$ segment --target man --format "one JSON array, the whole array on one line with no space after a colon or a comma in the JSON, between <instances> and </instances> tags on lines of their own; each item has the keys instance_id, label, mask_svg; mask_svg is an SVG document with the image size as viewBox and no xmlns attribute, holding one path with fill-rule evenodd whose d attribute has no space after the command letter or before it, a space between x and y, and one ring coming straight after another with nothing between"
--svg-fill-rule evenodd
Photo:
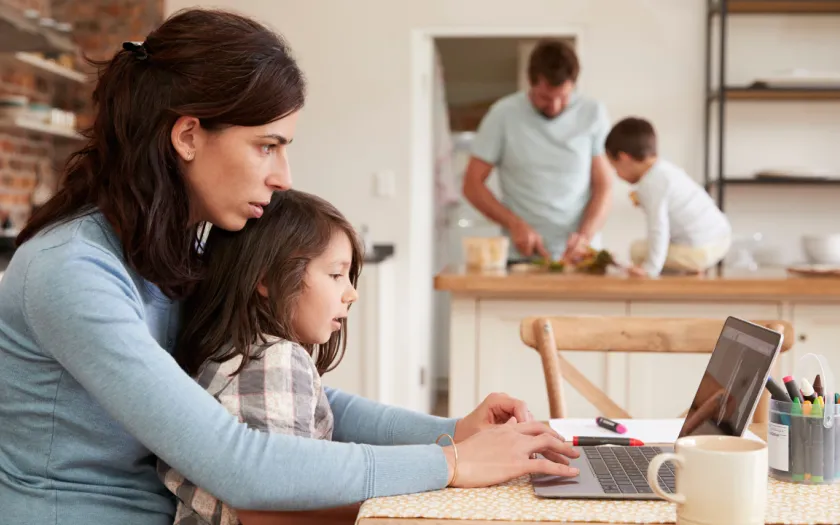
<instances>
[{"instance_id":1,"label":"man","mask_svg":"<svg viewBox=\"0 0 840 525\"><path fill-rule=\"evenodd\" d=\"M562 41L546 40L540 42L530 55L528 69L529 91L511 94L494 103L482 121L473 142L472 155L465 174L463 192L468 201L491 220L499 224L511 239L510 259L530 258L536 255L551 260L563 259L573 261L579 259L590 245L600 246L599 232L608 214L612 184L609 165L604 155L604 143L610 124L604 105L574 92L580 65L574 51ZM498 168L502 198L500 203L485 184L494 167Z\"/></svg>"}]
</instances>

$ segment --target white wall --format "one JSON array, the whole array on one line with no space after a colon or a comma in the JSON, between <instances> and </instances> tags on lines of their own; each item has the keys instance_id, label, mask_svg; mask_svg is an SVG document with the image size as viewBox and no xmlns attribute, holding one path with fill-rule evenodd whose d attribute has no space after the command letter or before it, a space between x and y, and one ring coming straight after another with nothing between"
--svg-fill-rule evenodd
<instances>
[{"instance_id":1,"label":"white wall","mask_svg":"<svg viewBox=\"0 0 840 525\"><path fill-rule=\"evenodd\" d=\"M267 22L288 37L310 82L310 95L290 154L296 186L332 200L355 224L370 224L374 241L396 243L398 300L397 319L406 319L409 310L409 257L429 257L425 254L409 254L411 133L411 31L416 29L453 26L579 27L584 30L581 89L606 103L613 120L632 113L652 119L660 133L660 151L701 178L702 156L705 0L478 0L250 0L216 0L205 5L233 8ZM835 150L840 138L840 104L785 104L749 103L730 110L731 116L751 123L731 128L733 140L728 143L732 168L743 172L764 168L767 162L816 165L840 171L840 157ZM809 17L761 25L765 17L731 21L732 76L741 78L794 65L840 69L840 18L825 20ZM793 258L799 258L798 237L802 232L839 230L838 213L829 211L840 195L840 189L734 189L727 203L737 232L761 231ZM631 240L642 233L643 218L629 205L626 186L617 185L614 209L604 235L608 247L624 254ZM372 174L382 169L393 170L397 175L396 195L388 200L375 197L372 191ZM168 12L197 3L193 0L167 0Z\"/></svg>"}]
</instances>

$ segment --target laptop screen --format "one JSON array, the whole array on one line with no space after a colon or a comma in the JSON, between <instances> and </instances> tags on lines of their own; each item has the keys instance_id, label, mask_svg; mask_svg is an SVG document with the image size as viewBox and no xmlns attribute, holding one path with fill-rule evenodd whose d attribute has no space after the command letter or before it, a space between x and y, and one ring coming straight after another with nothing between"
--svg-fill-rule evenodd
<instances>
[{"instance_id":1,"label":"laptop screen","mask_svg":"<svg viewBox=\"0 0 840 525\"><path fill-rule=\"evenodd\" d=\"M691 405L680 433L680 437L695 435L724 435L741 436L751 420L755 408L762 393L773 362L781 343L781 334L731 317L726 321Z\"/></svg>"}]
</instances>

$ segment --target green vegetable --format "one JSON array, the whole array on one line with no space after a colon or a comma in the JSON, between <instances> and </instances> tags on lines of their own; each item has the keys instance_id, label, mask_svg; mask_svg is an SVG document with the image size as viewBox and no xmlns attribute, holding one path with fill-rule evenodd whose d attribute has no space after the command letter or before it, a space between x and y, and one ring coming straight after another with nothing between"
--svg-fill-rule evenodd
<instances>
[{"instance_id":1,"label":"green vegetable","mask_svg":"<svg viewBox=\"0 0 840 525\"><path fill-rule=\"evenodd\" d=\"M554 272L563 272L565 268L565 264L564 261L560 260L561 261L554 261L550 263L549 263L548 267L549 271Z\"/></svg>"}]
</instances>

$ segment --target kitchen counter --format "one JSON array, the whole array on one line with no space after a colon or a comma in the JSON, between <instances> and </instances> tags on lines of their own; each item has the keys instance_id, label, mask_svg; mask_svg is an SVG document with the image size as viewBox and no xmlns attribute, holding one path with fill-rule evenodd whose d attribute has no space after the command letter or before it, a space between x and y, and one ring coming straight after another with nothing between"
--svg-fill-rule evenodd
<instances>
[{"instance_id":1,"label":"kitchen counter","mask_svg":"<svg viewBox=\"0 0 840 525\"><path fill-rule=\"evenodd\" d=\"M459 416L467 413L491 392L505 392L526 401L536 418L549 418L546 388L539 354L521 342L519 329L522 319L543 316L633 316L657 318L683 317L724 319L730 315L749 320L786 320L794 327L794 346L777 361L784 376L795 372L798 359L809 353L824 354L836 378L840 371L840 278L794 276L782 268L745 272L726 271L702 276L664 276L657 278L633 278L614 272L604 276L510 271L468 271L461 267L445 269L434 278L434 288L449 295L449 415ZM687 408L710 355L706 354L674 355L580 352L564 351L564 357L634 417L661 418L675 417ZM593 406L569 385L565 393L570 417L593 417L598 415Z\"/></svg>"},{"instance_id":2,"label":"kitchen counter","mask_svg":"<svg viewBox=\"0 0 840 525\"><path fill-rule=\"evenodd\" d=\"M840 278L822 277L802 277L789 274L782 268L761 270L757 272L725 272L719 277L715 271L703 276L664 276L656 278L634 278L616 273L607 275L561 274L539 272L477 271L468 271L463 268L447 268L435 277L434 284L436 290L447 291L457 294L488 298L493 297L603 299L623 298L644 299L722 298L757 299L782 299L805 298L812 300L823 300L840 301Z\"/></svg>"}]
</instances>

